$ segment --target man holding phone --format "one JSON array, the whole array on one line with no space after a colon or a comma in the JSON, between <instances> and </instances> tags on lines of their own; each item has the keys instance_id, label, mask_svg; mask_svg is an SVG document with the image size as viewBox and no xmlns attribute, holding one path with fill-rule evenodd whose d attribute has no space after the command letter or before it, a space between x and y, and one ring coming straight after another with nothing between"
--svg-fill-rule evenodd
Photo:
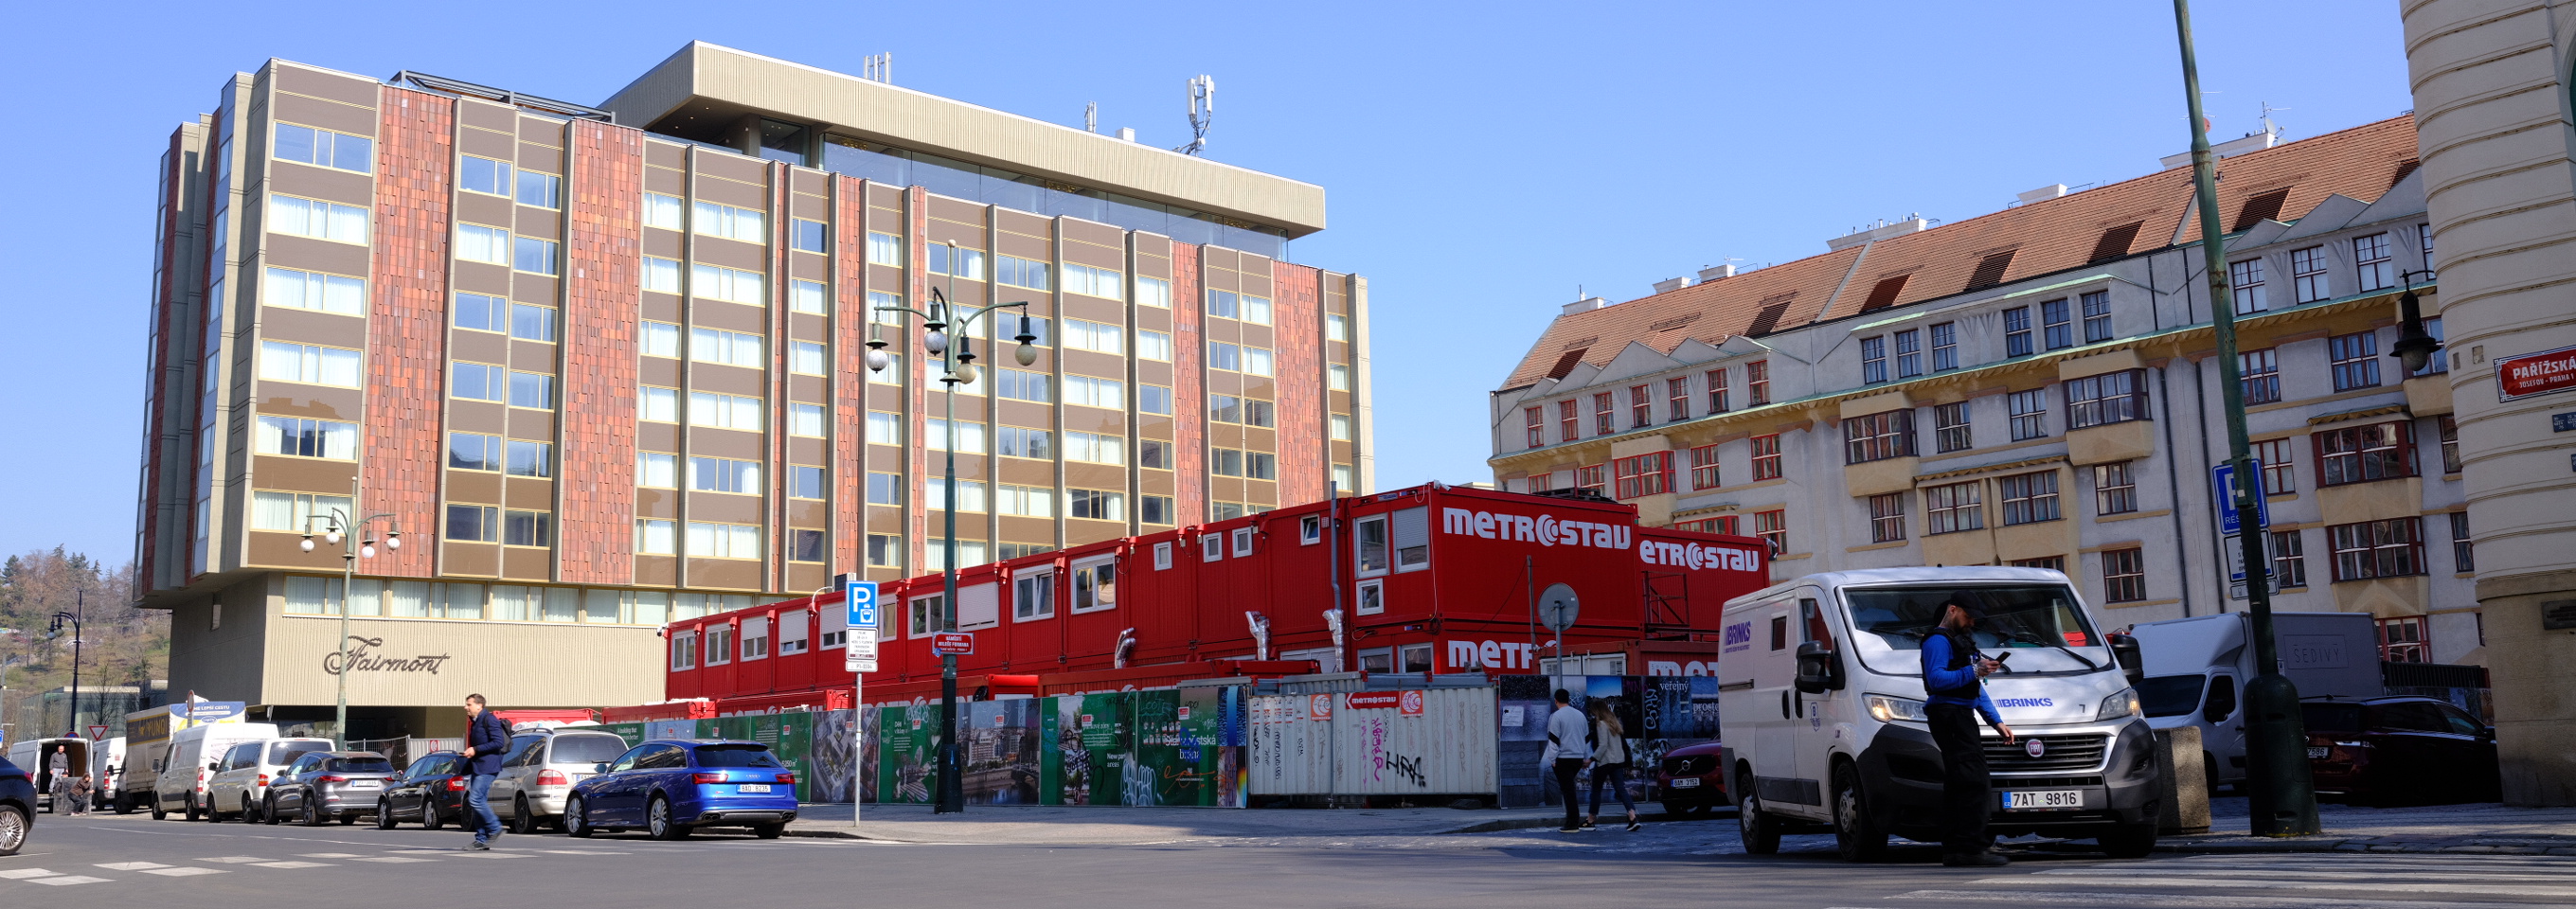
<instances>
[{"instance_id":1,"label":"man holding phone","mask_svg":"<svg viewBox=\"0 0 2576 909\"><path fill-rule=\"evenodd\" d=\"M1922 673L1927 692L1926 710L1932 735L1945 760L1943 865L1954 867L1994 867L2010 864L2007 858L1992 851L1986 825L1993 803L1990 779L1977 722L1981 716L2010 744L2016 737L1982 688L1982 679L2000 667L2001 661L1978 654L1972 631L1985 618L1981 605L1968 598L1955 596L1944 602L1939 629L1923 642Z\"/></svg>"}]
</instances>

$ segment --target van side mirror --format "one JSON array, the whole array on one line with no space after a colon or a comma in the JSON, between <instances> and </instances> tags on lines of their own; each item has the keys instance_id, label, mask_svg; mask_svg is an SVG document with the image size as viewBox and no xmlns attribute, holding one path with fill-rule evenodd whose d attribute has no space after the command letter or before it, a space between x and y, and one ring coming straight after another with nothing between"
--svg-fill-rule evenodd
<instances>
[{"instance_id":1,"label":"van side mirror","mask_svg":"<svg viewBox=\"0 0 2576 909\"><path fill-rule=\"evenodd\" d=\"M1838 690L1845 686L1836 653L1823 642L1811 641L1800 644L1796 652L1796 674L1793 685L1804 694L1817 694L1829 690Z\"/></svg>"},{"instance_id":2,"label":"van side mirror","mask_svg":"<svg viewBox=\"0 0 2576 909\"><path fill-rule=\"evenodd\" d=\"M2107 636L2112 655L2132 688L2142 684L2145 678L2141 646L2134 636L2126 633L2114 632Z\"/></svg>"}]
</instances>

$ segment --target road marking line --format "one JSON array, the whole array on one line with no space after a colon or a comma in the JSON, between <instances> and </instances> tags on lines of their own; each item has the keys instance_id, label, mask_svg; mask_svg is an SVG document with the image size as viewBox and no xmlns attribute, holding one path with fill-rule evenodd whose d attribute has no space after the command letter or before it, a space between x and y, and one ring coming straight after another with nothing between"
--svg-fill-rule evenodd
<instances>
[{"instance_id":1,"label":"road marking line","mask_svg":"<svg viewBox=\"0 0 2576 909\"><path fill-rule=\"evenodd\" d=\"M300 854L300 857L311 858L320 858L343 859L360 857L360 854L350 853L311 853L309 854Z\"/></svg>"},{"instance_id":2,"label":"road marking line","mask_svg":"<svg viewBox=\"0 0 2576 909\"><path fill-rule=\"evenodd\" d=\"M132 862L100 863L93 866L104 869L119 871L140 871L150 869L159 869L172 867L164 864L150 862L136 861Z\"/></svg>"},{"instance_id":3,"label":"road marking line","mask_svg":"<svg viewBox=\"0 0 2576 909\"><path fill-rule=\"evenodd\" d=\"M29 883L41 884L51 886L60 886L75 885L104 882L110 879L96 877L72 875L28 879Z\"/></svg>"},{"instance_id":4,"label":"road marking line","mask_svg":"<svg viewBox=\"0 0 2576 909\"><path fill-rule=\"evenodd\" d=\"M2432 905L2444 909L2530 909L2531 903L2481 903L2404 901L2281 896L2212 896L2084 891L1977 890L1925 890L1896 895L1895 899L1915 899L2023 905L2053 902L2071 906L2155 907L2159 909L2351 909L2424 909Z\"/></svg>"},{"instance_id":5,"label":"road marking line","mask_svg":"<svg viewBox=\"0 0 2576 909\"><path fill-rule=\"evenodd\" d=\"M585 850L536 850L544 853L568 855L622 855L633 854L626 852Z\"/></svg>"},{"instance_id":6,"label":"road marking line","mask_svg":"<svg viewBox=\"0 0 2576 909\"><path fill-rule=\"evenodd\" d=\"M351 859L355 861L385 863L411 863L434 862L435 859L401 856L389 856L387 857L367 857Z\"/></svg>"},{"instance_id":7,"label":"road marking line","mask_svg":"<svg viewBox=\"0 0 2576 909\"><path fill-rule=\"evenodd\" d=\"M241 856L205 857L201 861L216 863L237 864L263 862L271 860L261 857Z\"/></svg>"},{"instance_id":8,"label":"road marking line","mask_svg":"<svg viewBox=\"0 0 2576 909\"><path fill-rule=\"evenodd\" d=\"M2357 868L2346 870L2309 870L2257 867L2238 869L2189 869L2117 868L2104 867L2084 869L2055 869L2039 871L2034 874L2052 877L2097 874L2127 877L2237 879L2250 877L2255 879L2333 881L2366 879L2365 887L2377 887L2383 882L2395 880L2426 883L2455 880L2494 881L2568 882L2567 874L2484 873L2469 871L2420 871L2393 869Z\"/></svg>"},{"instance_id":9,"label":"road marking line","mask_svg":"<svg viewBox=\"0 0 2576 909\"><path fill-rule=\"evenodd\" d=\"M528 855L486 851L460 852L457 857L500 859L514 859L532 857Z\"/></svg>"},{"instance_id":10,"label":"road marking line","mask_svg":"<svg viewBox=\"0 0 2576 909\"><path fill-rule=\"evenodd\" d=\"M141 873L176 877L228 873L225 869L215 869L192 867L174 867L158 869L145 869Z\"/></svg>"},{"instance_id":11,"label":"road marking line","mask_svg":"<svg viewBox=\"0 0 2576 909\"><path fill-rule=\"evenodd\" d=\"M330 863L294 861L269 861L265 862L250 863L256 866L284 869L296 869L322 867L329 867Z\"/></svg>"},{"instance_id":12,"label":"road marking line","mask_svg":"<svg viewBox=\"0 0 2576 909\"><path fill-rule=\"evenodd\" d=\"M2039 882L2054 884L2082 884L2127 887L2228 888L2272 890L2363 890L2411 893L2465 893L2524 896L2576 896L2576 886L2541 887L2537 886L2512 887L2449 883L2412 884L2358 879L2351 883L2282 883L2250 878L2136 878L2106 875L2088 877L2075 875L2057 876L2052 875ZM2012 878L1988 878L1974 881L1979 884L2033 883L2031 876Z\"/></svg>"},{"instance_id":13,"label":"road marking line","mask_svg":"<svg viewBox=\"0 0 2576 909\"><path fill-rule=\"evenodd\" d=\"M49 876L56 873L42 868L26 868L0 871L0 879L28 879Z\"/></svg>"}]
</instances>

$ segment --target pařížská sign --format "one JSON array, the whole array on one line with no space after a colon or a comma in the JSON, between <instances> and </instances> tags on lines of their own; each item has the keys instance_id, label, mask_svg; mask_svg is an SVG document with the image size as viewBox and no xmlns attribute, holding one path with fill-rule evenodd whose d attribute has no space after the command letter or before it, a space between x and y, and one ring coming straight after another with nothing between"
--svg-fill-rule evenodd
<instances>
[{"instance_id":1,"label":"pa\u0159\u00ed\u017esk\u00e1 sign","mask_svg":"<svg viewBox=\"0 0 2576 909\"><path fill-rule=\"evenodd\" d=\"M2499 401L2506 401L2564 390L2576 389L2576 346L2503 358L2495 360L2495 366Z\"/></svg>"},{"instance_id":2,"label":"pa\u0159\u00ed\u017esk\u00e1 sign","mask_svg":"<svg viewBox=\"0 0 2576 909\"><path fill-rule=\"evenodd\" d=\"M344 669L354 672L381 672L438 674L444 662L452 658L446 654L403 657L390 657L378 655L375 650L383 646L384 638L366 638L353 635L348 638L350 645L345 655L336 650L325 655L323 659L323 667L326 674L341 675Z\"/></svg>"}]
</instances>

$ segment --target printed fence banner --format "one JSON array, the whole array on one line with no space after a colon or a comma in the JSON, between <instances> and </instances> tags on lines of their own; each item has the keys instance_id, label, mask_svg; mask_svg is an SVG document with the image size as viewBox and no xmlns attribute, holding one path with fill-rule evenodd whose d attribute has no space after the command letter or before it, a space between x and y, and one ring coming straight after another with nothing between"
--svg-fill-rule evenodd
<instances>
[{"instance_id":1,"label":"printed fence banner","mask_svg":"<svg viewBox=\"0 0 2576 909\"><path fill-rule=\"evenodd\" d=\"M848 802L852 800L852 772L860 766L855 759L858 742L852 725L861 711L845 709L810 713L810 731L808 735L808 771L800 773L800 799L817 802Z\"/></svg>"},{"instance_id":2,"label":"printed fence banner","mask_svg":"<svg viewBox=\"0 0 2576 909\"><path fill-rule=\"evenodd\" d=\"M937 705L883 707L878 779L876 783L877 802L927 804L932 802L936 783L936 750L940 711Z\"/></svg>"},{"instance_id":3,"label":"printed fence banner","mask_svg":"<svg viewBox=\"0 0 2576 909\"><path fill-rule=\"evenodd\" d=\"M969 702L966 707L967 728L960 738L964 751L961 757L961 791L966 804L987 805L1042 804L1043 796L1041 760L1043 725L1040 716L1047 705L1036 698Z\"/></svg>"}]
</instances>

